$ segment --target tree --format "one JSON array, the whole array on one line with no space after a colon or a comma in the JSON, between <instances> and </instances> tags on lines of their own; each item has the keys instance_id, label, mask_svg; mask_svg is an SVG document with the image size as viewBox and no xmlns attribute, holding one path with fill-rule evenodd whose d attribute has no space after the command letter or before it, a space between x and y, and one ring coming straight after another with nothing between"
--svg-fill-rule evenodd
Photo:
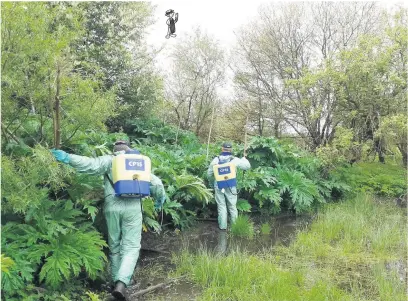
<instances>
[{"instance_id":1,"label":"tree","mask_svg":"<svg viewBox=\"0 0 408 301\"><path fill-rule=\"evenodd\" d=\"M182 129L193 130L199 136L205 137L203 130L204 126L209 123L213 106L219 106L217 89L222 86L224 79L224 55L221 49L217 46L217 42L211 37L204 33L198 28L188 37L180 41L172 53L174 64L167 78L166 85L166 98L171 100L178 123Z\"/></svg>"},{"instance_id":2,"label":"tree","mask_svg":"<svg viewBox=\"0 0 408 301\"><path fill-rule=\"evenodd\" d=\"M270 119L269 125L274 129L274 135L279 136L281 129L288 126L301 137L308 140L313 148L326 143L333 137L333 131L337 122L335 115L338 99L335 94L336 87L332 86L331 77L336 76L333 72L335 66L331 60L339 51L353 46L361 34L377 30L375 26L370 26L378 16L374 5L370 3L348 4L343 3L339 4L325 3L310 5L303 3L292 3L279 5L273 4L262 8L257 21L253 22L240 32L236 52L237 58L235 66L235 81L238 89L245 91L251 98L258 100L259 105L251 107L268 114L265 119ZM342 14L336 13L341 10Z\"/></svg>"},{"instance_id":3,"label":"tree","mask_svg":"<svg viewBox=\"0 0 408 301\"><path fill-rule=\"evenodd\" d=\"M119 130L126 126L126 121L133 118L149 116L156 102L160 101L163 91L162 80L155 71L152 63L156 54L147 50L143 38L145 32L148 25L152 24L153 7L147 2L83 2L78 5L84 10L85 22L84 35L75 43L76 52L79 58L76 70L83 74L94 74L101 78L105 89L115 89L115 106L111 109L116 111L117 115L105 122L111 130Z\"/></svg>"},{"instance_id":4,"label":"tree","mask_svg":"<svg viewBox=\"0 0 408 301\"><path fill-rule=\"evenodd\" d=\"M375 136L381 138L389 148L396 145L402 156L403 160L403 165L407 168L408 159L407 161L408 153L407 146L408 142L407 137L408 131L407 116L403 114L399 114L397 115L384 117L381 124L375 134Z\"/></svg>"},{"instance_id":5,"label":"tree","mask_svg":"<svg viewBox=\"0 0 408 301\"><path fill-rule=\"evenodd\" d=\"M70 140L86 130L104 129L104 122L112 113L114 95L111 90L102 88L102 81L94 74L80 74L75 68L77 57L72 45L83 33L83 10L76 5L60 2L6 2L1 4L2 124L2 192L1 207L3 220L1 248L15 263L8 273L2 273L2 297L8 299L41 298L37 295L29 297L33 286L47 285L46 291L52 294L52 290L73 283L80 273L87 273L93 280L103 270L106 259L102 249L106 244L88 219L85 206L74 198L69 199L61 192L68 182L74 188L72 171L57 164L48 148L52 145L66 147ZM81 192L80 184L73 189ZM87 204L94 202L88 199Z\"/></svg>"},{"instance_id":6,"label":"tree","mask_svg":"<svg viewBox=\"0 0 408 301\"><path fill-rule=\"evenodd\" d=\"M136 71L140 68L141 63L145 63L150 59L147 54L142 50L143 42L142 38L145 31L146 27L152 23L152 18L153 8L148 2L84 2L77 5L84 11L84 32L74 46L79 59L77 67L77 71L87 74L101 73L105 86L108 89L115 85L121 85L121 78L125 72Z\"/></svg>"},{"instance_id":7,"label":"tree","mask_svg":"<svg viewBox=\"0 0 408 301\"><path fill-rule=\"evenodd\" d=\"M406 67L407 59L407 43L408 31L406 25L406 11L401 10L392 19L394 24L389 24L381 34L376 36L366 36L361 39L357 47L341 53L339 71L342 75L339 84L339 92L344 100L340 104L344 125L353 128L357 141L363 141L369 139L374 141L375 151L378 155L381 162L385 161L385 146L381 135L375 137L375 133L381 124L384 117L406 111L407 75Z\"/></svg>"},{"instance_id":8,"label":"tree","mask_svg":"<svg viewBox=\"0 0 408 301\"><path fill-rule=\"evenodd\" d=\"M74 71L76 57L71 47L72 43L82 34L82 9L63 3L11 3L2 3L2 115L3 119L2 126L3 133L9 138L16 134L32 144L36 142L45 142L59 146L61 142L69 140L80 130L103 128L103 122L112 114L113 100L113 94L109 90L101 89L100 82L97 76L84 76ZM51 142L50 121L54 122L54 143Z\"/></svg>"}]
</instances>

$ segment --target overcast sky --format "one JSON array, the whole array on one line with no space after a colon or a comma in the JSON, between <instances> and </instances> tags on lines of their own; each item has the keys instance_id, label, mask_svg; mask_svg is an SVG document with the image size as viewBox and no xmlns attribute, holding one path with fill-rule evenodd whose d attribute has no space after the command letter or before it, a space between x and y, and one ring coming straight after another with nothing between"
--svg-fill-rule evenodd
<instances>
[{"instance_id":1,"label":"overcast sky","mask_svg":"<svg viewBox=\"0 0 408 301\"><path fill-rule=\"evenodd\" d=\"M182 36L191 31L191 29L198 25L204 30L213 35L223 43L228 44L234 41L234 29L247 22L252 18L256 16L259 4L271 2L266 0L232 1L221 0L217 1L151 1L152 4L157 6L155 14L156 24L150 28L150 33L148 37L148 42L157 45L164 43L168 44L177 43L177 38L173 38L166 40L165 37L167 30L165 11L171 9L179 13L179 21L176 25L177 36Z\"/></svg>"},{"instance_id":2,"label":"overcast sky","mask_svg":"<svg viewBox=\"0 0 408 301\"><path fill-rule=\"evenodd\" d=\"M168 1L155 0L150 2L156 6L155 17L156 23L148 29L147 43L157 48L165 46L163 50L157 59L159 68L163 70L170 68L170 62L168 57L172 47L177 45L179 38L184 36L192 31L195 27L200 26L201 29L217 39L224 50L228 51L235 41L234 30L247 23L257 15L258 7L263 3L272 2L269 0L258 0L238 1L222 0L216 1L212 0L208 1L179 1L166 0ZM179 20L176 24L176 38L166 39L167 29L165 13L169 8L179 13Z\"/></svg>"},{"instance_id":3,"label":"overcast sky","mask_svg":"<svg viewBox=\"0 0 408 301\"><path fill-rule=\"evenodd\" d=\"M198 0L182 1L178 0L174 1L170 0L152 0L151 3L157 7L154 16L156 23L148 28L147 43L156 48L164 47L164 49L157 58L157 65L160 70L169 70L170 66L169 54L173 46L176 46L180 38L191 32L193 28L198 26L219 41L224 50L229 51L235 40L234 32L257 16L258 10L261 4L279 1L263 0L242 0L236 1L228 0L208 1ZM176 38L166 39L167 29L165 11L171 9L179 13L179 19L176 25ZM382 6L389 8L398 3L408 8L407 1L377 1Z\"/></svg>"},{"instance_id":4,"label":"overcast sky","mask_svg":"<svg viewBox=\"0 0 408 301\"><path fill-rule=\"evenodd\" d=\"M190 32L194 27L199 26L220 41L222 46L228 47L234 43L235 39L234 31L241 26L246 24L257 15L258 9L261 4L278 1L264 0L248 0L236 1L228 0L208 1L198 0L182 1L178 0L174 1L170 0L152 0L151 3L157 7L154 16L156 23L148 29L147 42L156 47L164 45L166 49L171 49L169 46L177 44L178 38L164 39L167 33L167 29L165 11L171 9L179 13L179 20L176 26L176 33L179 38ZM384 1L378 1L383 7L390 7L397 3L403 4L408 8L407 1Z\"/></svg>"}]
</instances>

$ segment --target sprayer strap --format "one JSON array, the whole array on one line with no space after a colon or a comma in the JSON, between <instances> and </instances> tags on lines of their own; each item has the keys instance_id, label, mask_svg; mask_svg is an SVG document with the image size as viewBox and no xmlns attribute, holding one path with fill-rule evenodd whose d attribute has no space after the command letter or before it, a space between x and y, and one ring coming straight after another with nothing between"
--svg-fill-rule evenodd
<instances>
[{"instance_id":1,"label":"sprayer strap","mask_svg":"<svg viewBox=\"0 0 408 301\"><path fill-rule=\"evenodd\" d=\"M114 188L114 184L112 180L110 178L106 172L105 175L105 176L109 181L112 187L113 188Z\"/></svg>"},{"instance_id":2,"label":"sprayer strap","mask_svg":"<svg viewBox=\"0 0 408 301\"><path fill-rule=\"evenodd\" d=\"M221 161L219 156L217 156L218 160L218 164L222 164L228 163L232 161L235 157L234 156L230 156L230 159L229 157L228 161L221 163L220 163Z\"/></svg>"}]
</instances>

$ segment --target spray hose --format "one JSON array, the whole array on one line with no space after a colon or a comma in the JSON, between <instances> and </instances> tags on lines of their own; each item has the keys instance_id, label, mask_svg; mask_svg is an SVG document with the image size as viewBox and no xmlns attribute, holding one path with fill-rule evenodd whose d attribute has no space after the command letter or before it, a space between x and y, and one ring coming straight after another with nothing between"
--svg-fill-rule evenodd
<instances>
[{"instance_id":1,"label":"spray hose","mask_svg":"<svg viewBox=\"0 0 408 301\"><path fill-rule=\"evenodd\" d=\"M138 175L135 174L133 177L133 180L136 181L138 188L139 194L140 192L141 191L139 182ZM161 204L161 220L160 224L161 228L163 224L163 215L164 217L163 210L163 204ZM142 211L143 213L142 197L140 196L139 198L140 200Z\"/></svg>"},{"instance_id":2,"label":"spray hose","mask_svg":"<svg viewBox=\"0 0 408 301\"><path fill-rule=\"evenodd\" d=\"M236 195L238 195L239 194L241 190L239 192L238 189L236 194L232 192L231 188L233 188L229 185L228 181L226 181L226 183L231 194ZM228 179L228 178L226 175L225 180L229 180Z\"/></svg>"}]
</instances>

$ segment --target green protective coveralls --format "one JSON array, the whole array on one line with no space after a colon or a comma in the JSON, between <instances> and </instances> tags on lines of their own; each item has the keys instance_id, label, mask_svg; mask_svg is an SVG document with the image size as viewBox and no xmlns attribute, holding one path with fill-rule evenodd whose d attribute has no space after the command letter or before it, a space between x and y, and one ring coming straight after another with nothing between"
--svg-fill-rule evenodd
<instances>
[{"instance_id":1,"label":"green protective coveralls","mask_svg":"<svg viewBox=\"0 0 408 301\"><path fill-rule=\"evenodd\" d=\"M227 208L230 215L230 222L232 223L237 219L238 213L236 206L237 200L237 189L235 186L230 189L224 189L224 191L218 188L216 180L214 180L215 197L217 205L218 215L218 220L219 228L223 230L227 229L227 216L228 218ZM233 164L238 168L244 170L250 169L250 163L245 157L241 158L242 159L223 153L221 155L213 159L209 166L207 173L210 180L214 177L213 166L221 162L229 162ZM230 161L228 160L233 159Z\"/></svg>"},{"instance_id":2,"label":"green protective coveralls","mask_svg":"<svg viewBox=\"0 0 408 301\"><path fill-rule=\"evenodd\" d=\"M69 154L69 164L80 172L95 175L104 175L104 193L105 197L104 208L104 213L107 224L108 232L108 242L110 253L111 272L113 283L120 281L124 283L127 287L131 280L138 259L141 246L142 222L142 215L141 200L138 198L123 198L115 196L115 192L107 176L112 180L112 155L108 155L92 158L77 155ZM161 206L165 199L165 193L163 185L159 178L151 174L150 192L155 201L156 205ZM114 154L125 153L123 152L118 152Z\"/></svg>"}]
</instances>

